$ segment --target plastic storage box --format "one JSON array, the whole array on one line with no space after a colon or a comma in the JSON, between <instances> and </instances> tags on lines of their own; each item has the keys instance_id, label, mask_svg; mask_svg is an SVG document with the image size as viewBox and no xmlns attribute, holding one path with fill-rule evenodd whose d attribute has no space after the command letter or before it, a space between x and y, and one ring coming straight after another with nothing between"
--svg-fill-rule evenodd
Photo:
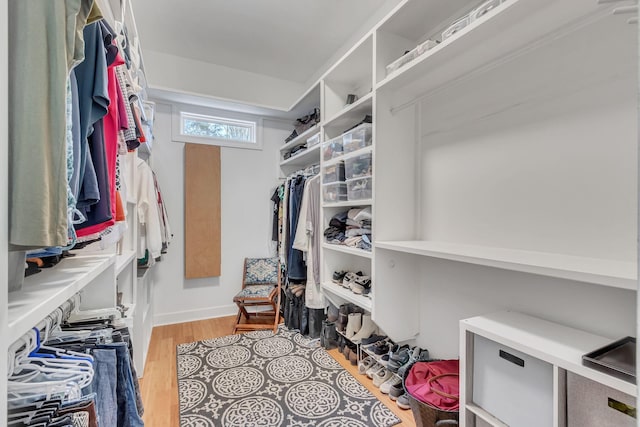
<instances>
[{"instance_id":1,"label":"plastic storage box","mask_svg":"<svg viewBox=\"0 0 640 427\"><path fill-rule=\"evenodd\" d=\"M370 176L372 175L372 153L365 153L357 156L349 157L345 159L345 176L347 180L355 178Z\"/></svg>"},{"instance_id":2,"label":"plastic storage box","mask_svg":"<svg viewBox=\"0 0 640 427\"><path fill-rule=\"evenodd\" d=\"M348 200L364 200L372 198L372 176L357 178L351 179L346 181L348 196Z\"/></svg>"},{"instance_id":3,"label":"plastic storage box","mask_svg":"<svg viewBox=\"0 0 640 427\"><path fill-rule=\"evenodd\" d=\"M483 3L475 9L470 13L470 23L480 18L501 4L504 0L488 0Z\"/></svg>"},{"instance_id":4,"label":"plastic storage box","mask_svg":"<svg viewBox=\"0 0 640 427\"><path fill-rule=\"evenodd\" d=\"M461 18L456 21L445 30L442 34L442 41L444 41L452 36L456 33L464 28L469 25L471 21L470 14L469 14Z\"/></svg>"},{"instance_id":5,"label":"plastic storage box","mask_svg":"<svg viewBox=\"0 0 640 427\"><path fill-rule=\"evenodd\" d=\"M342 155L343 153L343 140L342 136L335 138L328 141L324 142L322 146L323 158L324 161L327 161Z\"/></svg>"},{"instance_id":6,"label":"plastic storage box","mask_svg":"<svg viewBox=\"0 0 640 427\"><path fill-rule=\"evenodd\" d=\"M415 48L408 52L404 55L390 64L386 66L386 76L395 71L414 59L418 58L420 56L437 45L435 41L431 40L427 40L420 44Z\"/></svg>"},{"instance_id":7,"label":"plastic storage box","mask_svg":"<svg viewBox=\"0 0 640 427\"><path fill-rule=\"evenodd\" d=\"M357 127L343 134L342 138L343 142L343 152L346 153L352 152L370 145L372 144L372 125L368 123L363 123Z\"/></svg>"},{"instance_id":8,"label":"plastic storage box","mask_svg":"<svg viewBox=\"0 0 640 427\"><path fill-rule=\"evenodd\" d=\"M307 139L306 142L307 148L309 148L316 145L320 142L320 133L318 133L313 136Z\"/></svg>"},{"instance_id":9,"label":"plastic storage box","mask_svg":"<svg viewBox=\"0 0 640 427\"><path fill-rule=\"evenodd\" d=\"M337 163L323 168L323 183L326 184L336 182L345 182L345 163L341 161Z\"/></svg>"},{"instance_id":10,"label":"plastic storage box","mask_svg":"<svg viewBox=\"0 0 640 427\"><path fill-rule=\"evenodd\" d=\"M338 202L347 200L347 183L343 182L333 182L335 183L323 184L323 198L324 202Z\"/></svg>"}]
</instances>

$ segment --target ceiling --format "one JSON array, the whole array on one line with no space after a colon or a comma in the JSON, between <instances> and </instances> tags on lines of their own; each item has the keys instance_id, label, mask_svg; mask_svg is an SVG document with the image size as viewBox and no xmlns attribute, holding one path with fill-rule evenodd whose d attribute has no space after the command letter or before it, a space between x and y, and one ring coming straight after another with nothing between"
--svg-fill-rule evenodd
<instances>
[{"instance_id":1,"label":"ceiling","mask_svg":"<svg viewBox=\"0 0 640 427\"><path fill-rule=\"evenodd\" d=\"M158 0L136 0L132 2L143 49L151 50L261 74L300 83L308 83L336 52L367 23L386 0L184 0L180 1Z\"/></svg>"}]
</instances>

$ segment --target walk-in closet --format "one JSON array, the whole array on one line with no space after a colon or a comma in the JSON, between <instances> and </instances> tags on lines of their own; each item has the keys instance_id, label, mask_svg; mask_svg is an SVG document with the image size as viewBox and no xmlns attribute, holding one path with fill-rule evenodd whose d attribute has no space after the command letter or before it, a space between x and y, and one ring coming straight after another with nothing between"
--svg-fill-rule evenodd
<instances>
[{"instance_id":1,"label":"walk-in closet","mask_svg":"<svg viewBox=\"0 0 640 427\"><path fill-rule=\"evenodd\" d=\"M637 0L349 0L297 1L9 0L0 7L0 247L0 343L0 394L0 426L77 427L391 426L544 427L639 426L637 373L639 197L638 94L640 56Z\"/></svg>"}]
</instances>

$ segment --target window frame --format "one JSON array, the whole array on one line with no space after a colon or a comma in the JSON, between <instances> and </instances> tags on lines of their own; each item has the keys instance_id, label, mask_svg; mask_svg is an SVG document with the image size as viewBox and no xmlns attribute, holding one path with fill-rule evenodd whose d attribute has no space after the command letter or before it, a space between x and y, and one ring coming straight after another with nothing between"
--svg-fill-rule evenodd
<instances>
[{"instance_id":1,"label":"window frame","mask_svg":"<svg viewBox=\"0 0 640 427\"><path fill-rule=\"evenodd\" d=\"M185 104L174 104L172 107L172 140L176 142L192 143L253 150L262 150L263 145L262 138L263 118L249 114L225 110ZM254 126L254 132L255 142L205 136L199 136L184 134L183 131L184 119L189 117L193 118L199 116L205 119L219 119L223 122L239 122L243 124L248 122Z\"/></svg>"}]
</instances>

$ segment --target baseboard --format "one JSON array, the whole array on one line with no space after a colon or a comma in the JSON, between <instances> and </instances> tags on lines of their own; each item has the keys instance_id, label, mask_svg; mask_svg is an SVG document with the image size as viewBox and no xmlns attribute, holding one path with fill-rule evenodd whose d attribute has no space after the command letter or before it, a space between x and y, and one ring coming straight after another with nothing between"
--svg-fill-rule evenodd
<instances>
[{"instance_id":1,"label":"baseboard","mask_svg":"<svg viewBox=\"0 0 640 427\"><path fill-rule=\"evenodd\" d=\"M202 309L198 309L160 314L155 314L153 319L154 323L154 326L158 326L202 320L213 318L229 316L235 315L237 312L237 306L233 304L228 305L213 307Z\"/></svg>"}]
</instances>

